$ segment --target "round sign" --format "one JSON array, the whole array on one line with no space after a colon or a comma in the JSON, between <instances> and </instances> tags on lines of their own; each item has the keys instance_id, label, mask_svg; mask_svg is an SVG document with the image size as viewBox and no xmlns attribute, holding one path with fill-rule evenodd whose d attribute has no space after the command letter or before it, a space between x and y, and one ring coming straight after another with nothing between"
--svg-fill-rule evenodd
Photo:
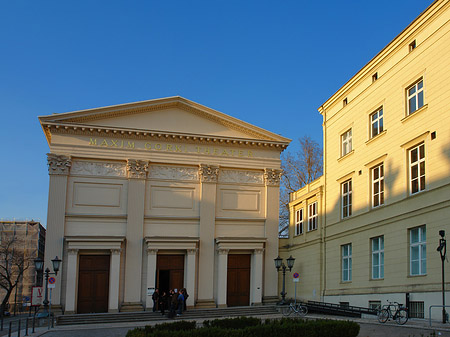
<instances>
[{"instance_id":1,"label":"round sign","mask_svg":"<svg viewBox=\"0 0 450 337\"><path fill-rule=\"evenodd\" d=\"M299 278L299 273L295 272L293 275L293 278Z\"/></svg>"},{"instance_id":2,"label":"round sign","mask_svg":"<svg viewBox=\"0 0 450 337\"><path fill-rule=\"evenodd\" d=\"M51 284L55 284L56 280L55 277L51 277L48 279L48 283Z\"/></svg>"}]
</instances>

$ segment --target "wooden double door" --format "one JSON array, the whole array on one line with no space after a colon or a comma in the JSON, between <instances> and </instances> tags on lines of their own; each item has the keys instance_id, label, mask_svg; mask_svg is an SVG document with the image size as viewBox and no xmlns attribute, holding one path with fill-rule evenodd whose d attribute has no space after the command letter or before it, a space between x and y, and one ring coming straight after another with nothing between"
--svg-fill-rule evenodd
<instances>
[{"instance_id":1,"label":"wooden double door","mask_svg":"<svg viewBox=\"0 0 450 337\"><path fill-rule=\"evenodd\" d=\"M227 306L248 306L250 301L250 278L251 254L230 254L228 257L227 284Z\"/></svg>"},{"instance_id":2,"label":"wooden double door","mask_svg":"<svg viewBox=\"0 0 450 337\"><path fill-rule=\"evenodd\" d=\"M179 289L183 288L184 280L184 255L157 255L157 276L156 284L159 289L161 294L164 292L168 293L170 289Z\"/></svg>"},{"instance_id":3,"label":"wooden double door","mask_svg":"<svg viewBox=\"0 0 450 337\"><path fill-rule=\"evenodd\" d=\"M80 255L79 260L79 273L78 290L77 313L99 313L108 311L109 280L110 260L110 255Z\"/></svg>"}]
</instances>

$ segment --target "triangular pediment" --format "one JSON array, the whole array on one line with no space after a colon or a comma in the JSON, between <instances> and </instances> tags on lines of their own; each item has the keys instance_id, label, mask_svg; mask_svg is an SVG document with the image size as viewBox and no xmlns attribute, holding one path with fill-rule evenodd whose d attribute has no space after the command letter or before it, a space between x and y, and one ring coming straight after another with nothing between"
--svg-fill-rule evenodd
<instances>
[{"instance_id":1,"label":"triangular pediment","mask_svg":"<svg viewBox=\"0 0 450 337\"><path fill-rule=\"evenodd\" d=\"M191 135L246 139L289 143L289 139L283 137L217 111L178 96L166 98L106 107L72 112L40 117L41 124L54 123L64 125L74 125L90 127L97 127L119 129L177 133Z\"/></svg>"}]
</instances>

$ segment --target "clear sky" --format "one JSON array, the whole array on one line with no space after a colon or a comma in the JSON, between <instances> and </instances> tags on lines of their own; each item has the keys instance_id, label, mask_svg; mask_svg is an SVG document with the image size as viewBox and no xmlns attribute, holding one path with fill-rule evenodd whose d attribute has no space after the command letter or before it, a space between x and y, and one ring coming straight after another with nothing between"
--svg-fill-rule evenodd
<instances>
[{"instance_id":1,"label":"clear sky","mask_svg":"<svg viewBox=\"0 0 450 337\"><path fill-rule=\"evenodd\" d=\"M0 0L0 114L1 118L0 219L34 219L46 224L48 189L48 175L46 157L48 146L38 120L38 116L177 95L181 96L294 140L306 134L322 144L322 120L317 108L336 91L423 11L431 4L432 0L317 1L283 0L275 1L257 0L163 0L133 1L93 0L64 1Z\"/></svg>"}]
</instances>

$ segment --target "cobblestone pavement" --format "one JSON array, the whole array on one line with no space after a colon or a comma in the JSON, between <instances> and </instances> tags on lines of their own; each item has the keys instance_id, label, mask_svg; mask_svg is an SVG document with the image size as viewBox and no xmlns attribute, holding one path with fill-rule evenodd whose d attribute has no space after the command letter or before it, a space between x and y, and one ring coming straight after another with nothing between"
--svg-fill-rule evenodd
<instances>
[{"instance_id":1,"label":"cobblestone pavement","mask_svg":"<svg viewBox=\"0 0 450 337\"><path fill-rule=\"evenodd\" d=\"M349 320L353 320L360 324L360 332L358 337L383 337L387 336L404 337L450 337L450 324L442 324L434 322L432 328L427 327L428 321L420 320L411 320L401 327L394 322L388 322L384 324L378 323L375 318L370 318L356 319L318 315L308 315L307 318L317 319L318 318ZM141 322L137 324L133 323L99 324L90 326L82 325L57 327L49 331L44 328L42 328L34 334L29 336L58 337L124 337L129 329L133 329L137 326L141 326L157 324L159 322ZM196 319L197 323L202 323L203 320ZM270 317L259 317L261 318L276 318L272 316ZM15 337L14 333L11 337Z\"/></svg>"}]
</instances>

